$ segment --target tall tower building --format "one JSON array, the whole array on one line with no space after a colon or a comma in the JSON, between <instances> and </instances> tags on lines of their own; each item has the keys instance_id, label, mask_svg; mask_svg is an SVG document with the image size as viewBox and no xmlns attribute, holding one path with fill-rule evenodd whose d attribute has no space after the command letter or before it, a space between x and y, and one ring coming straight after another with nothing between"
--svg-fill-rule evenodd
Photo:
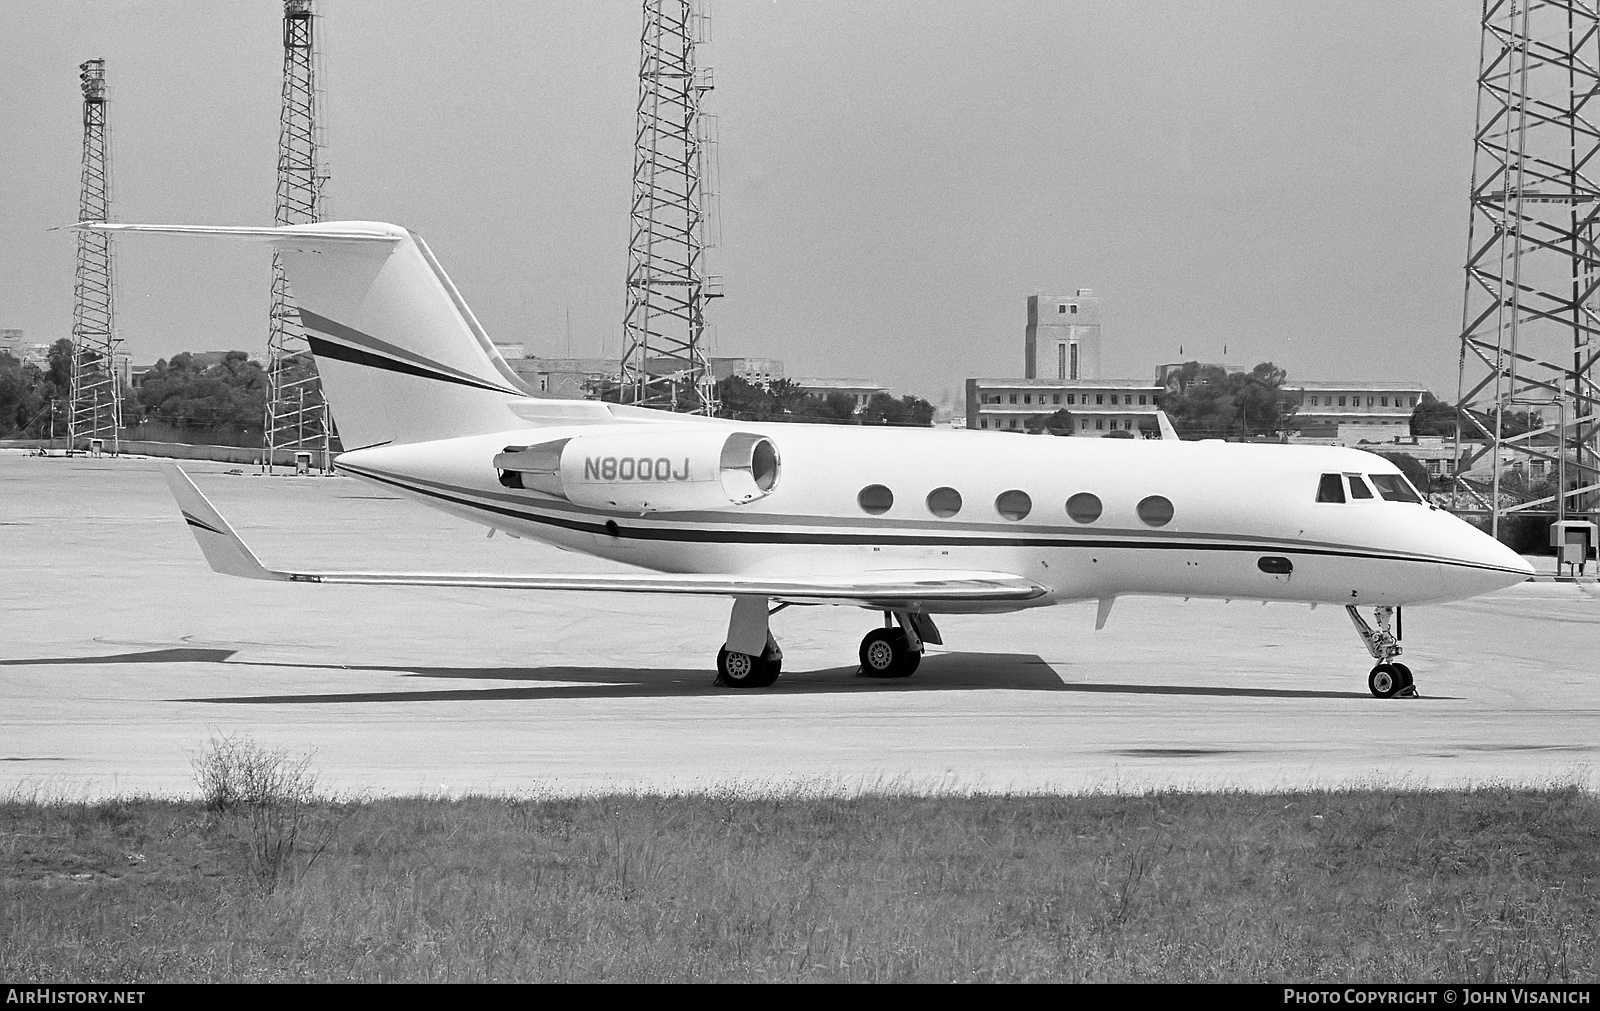
<instances>
[{"instance_id":1,"label":"tall tower building","mask_svg":"<svg viewBox=\"0 0 1600 1011\"><path fill-rule=\"evenodd\" d=\"M1032 295L1027 298L1027 324L1025 334L1025 378L1030 379L1048 379L1065 380L1098 379L1100 375L1101 343L1100 300L1091 289L1078 289L1073 296Z\"/></svg>"}]
</instances>

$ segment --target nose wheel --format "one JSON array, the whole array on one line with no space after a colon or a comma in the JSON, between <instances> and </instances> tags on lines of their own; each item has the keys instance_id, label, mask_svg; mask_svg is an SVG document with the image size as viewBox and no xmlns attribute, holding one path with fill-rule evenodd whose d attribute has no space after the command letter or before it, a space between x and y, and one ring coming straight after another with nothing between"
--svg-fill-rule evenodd
<instances>
[{"instance_id":1,"label":"nose wheel","mask_svg":"<svg viewBox=\"0 0 1600 1011\"><path fill-rule=\"evenodd\" d=\"M1374 628L1363 619L1355 606L1347 606L1346 610L1370 655L1378 661L1369 674L1368 683L1370 691L1376 698L1417 697L1412 672L1408 666L1395 660L1403 651L1399 643L1399 609L1392 607L1378 607L1373 610L1378 627Z\"/></svg>"},{"instance_id":2,"label":"nose wheel","mask_svg":"<svg viewBox=\"0 0 1600 1011\"><path fill-rule=\"evenodd\" d=\"M1376 698L1390 698L1407 695L1416 696L1413 678L1409 667L1400 663L1380 663L1373 668L1369 675L1369 689Z\"/></svg>"}]
</instances>

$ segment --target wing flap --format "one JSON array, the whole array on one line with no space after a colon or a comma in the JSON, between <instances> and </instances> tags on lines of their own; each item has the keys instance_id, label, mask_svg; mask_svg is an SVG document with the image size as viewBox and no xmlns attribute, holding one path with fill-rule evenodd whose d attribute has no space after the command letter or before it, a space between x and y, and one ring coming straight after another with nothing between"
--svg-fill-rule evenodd
<instances>
[{"instance_id":1,"label":"wing flap","mask_svg":"<svg viewBox=\"0 0 1600 1011\"><path fill-rule=\"evenodd\" d=\"M164 470L178 505L213 570L227 575L267 580L337 584L460 587L521 590L623 592L731 596L762 596L790 601L874 605L920 601L977 603L1030 600L1045 594L1049 589L1018 575L993 571L883 570L835 576L768 577L721 574L667 574L646 572L611 575L573 574L504 575L463 573L317 572L268 569L259 560L181 468L173 464Z\"/></svg>"},{"instance_id":2,"label":"wing flap","mask_svg":"<svg viewBox=\"0 0 1600 1011\"><path fill-rule=\"evenodd\" d=\"M783 600L868 603L889 600L963 601L974 602L1027 600L1049 592L1032 581L1007 573L904 570L882 570L837 577L772 578L731 575L675 574L564 575L560 574L521 575L353 572L283 572L275 575L292 581L340 584L466 587L530 590L553 590L748 596L764 596Z\"/></svg>"}]
</instances>

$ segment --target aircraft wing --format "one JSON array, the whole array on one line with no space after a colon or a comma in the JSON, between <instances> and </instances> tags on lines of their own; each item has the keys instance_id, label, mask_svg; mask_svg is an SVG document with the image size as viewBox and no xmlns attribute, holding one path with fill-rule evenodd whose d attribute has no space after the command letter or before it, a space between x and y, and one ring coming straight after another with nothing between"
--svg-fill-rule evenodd
<instances>
[{"instance_id":1,"label":"aircraft wing","mask_svg":"<svg viewBox=\"0 0 1600 1011\"><path fill-rule=\"evenodd\" d=\"M526 575L372 572L302 572L270 569L264 566L183 470L175 465L163 468L183 516L213 570L227 575L277 581L373 585L441 586L511 589L691 594L723 596L761 596L791 601L886 606L907 602L979 603L1029 600L1047 594L1049 589L1018 575L990 571L884 570L836 576L773 577L711 574L670 574L646 572L611 575L585 574L548 574Z\"/></svg>"}]
</instances>

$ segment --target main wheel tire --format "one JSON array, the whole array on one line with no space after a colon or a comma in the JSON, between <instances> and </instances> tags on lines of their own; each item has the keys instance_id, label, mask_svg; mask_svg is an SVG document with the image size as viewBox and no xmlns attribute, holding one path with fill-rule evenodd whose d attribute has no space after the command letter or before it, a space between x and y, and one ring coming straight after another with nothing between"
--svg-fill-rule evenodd
<instances>
[{"instance_id":1,"label":"main wheel tire","mask_svg":"<svg viewBox=\"0 0 1600 1011\"><path fill-rule=\"evenodd\" d=\"M1385 699L1392 698L1404 687L1402 673L1392 664L1381 664L1375 666L1369 674L1369 689L1375 697Z\"/></svg>"},{"instance_id":2,"label":"main wheel tire","mask_svg":"<svg viewBox=\"0 0 1600 1011\"><path fill-rule=\"evenodd\" d=\"M862 674L870 677L893 678L909 676L918 666L920 655L911 651L903 629L877 628L868 633L862 641L859 652Z\"/></svg>"},{"instance_id":3,"label":"main wheel tire","mask_svg":"<svg viewBox=\"0 0 1600 1011\"><path fill-rule=\"evenodd\" d=\"M729 650L725 646L719 650L717 659L718 683L735 688L762 688L771 686L781 674L781 660L772 656L769 650L759 657Z\"/></svg>"},{"instance_id":4,"label":"main wheel tire","mask_svg":"<svg viewBox=\"0 0 1600 1011\"><path fill-rule=\"evenodd\" d=\"M781 659L764 654L762 662L762 670L761 677L753 687L765 688L772 686L778 679L781 673Z\"/></svg>"}]
</instances>

